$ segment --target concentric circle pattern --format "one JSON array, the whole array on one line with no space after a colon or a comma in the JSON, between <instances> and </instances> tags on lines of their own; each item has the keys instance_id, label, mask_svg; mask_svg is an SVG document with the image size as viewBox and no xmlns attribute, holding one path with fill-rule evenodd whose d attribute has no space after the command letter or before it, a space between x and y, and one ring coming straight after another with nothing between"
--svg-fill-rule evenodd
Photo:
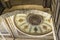
<instances>
[{"instance_id":1,"label":"concentric circle pattern","mask_svg":"<svg viewBox=\"0 0 60 40\"><path fill-rule=\"evenodd\" d=\"M18 14L15 15L14 20L15 23L17 28L22 32L26 34L34 36L38 35L38 36L47 34L51 32L52 32L52 25L53 27L52 23L52 19L51 14L41 11L37 10L29 10L22 13Z\"/></svg>"}]
</instances>

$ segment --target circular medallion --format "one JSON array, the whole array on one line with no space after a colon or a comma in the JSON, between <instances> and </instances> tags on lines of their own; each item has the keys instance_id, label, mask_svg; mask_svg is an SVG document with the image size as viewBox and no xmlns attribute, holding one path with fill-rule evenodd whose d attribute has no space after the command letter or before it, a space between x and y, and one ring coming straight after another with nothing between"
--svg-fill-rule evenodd
<instances>
[{"instance_id":1,"label":"circular medallion","mask_svg":"<svg viewBox=\"0 0 60 40\"><path fill-rule=\"evenodd\" d=\"M19 30L20 31L25 34L32 36L42 36L48 34L50 34L52 31L52 25L53 27L52 23L52 19L51 14L41 11L37 10L27 10L25 11L24 11L21 13L15 15L14 20L16 26Z\"/></svg>"},{"instance_id":2,"label":"circular medallion","mask_svg":"<svg viewBox=\"0 0 60 40\"><path fill-rule=\"evenodd\" d=\"M39 36L47 34L52 32L52 24L51 26L52 20L50 19L52 19L50 14L47 13L42 11L34 10L28 10L30 11L25 11L25 13L16 14L14 20L17 28L22 32L28 35L34 36L38 36L41 35Z\"/></svg>"}]
</instances>

